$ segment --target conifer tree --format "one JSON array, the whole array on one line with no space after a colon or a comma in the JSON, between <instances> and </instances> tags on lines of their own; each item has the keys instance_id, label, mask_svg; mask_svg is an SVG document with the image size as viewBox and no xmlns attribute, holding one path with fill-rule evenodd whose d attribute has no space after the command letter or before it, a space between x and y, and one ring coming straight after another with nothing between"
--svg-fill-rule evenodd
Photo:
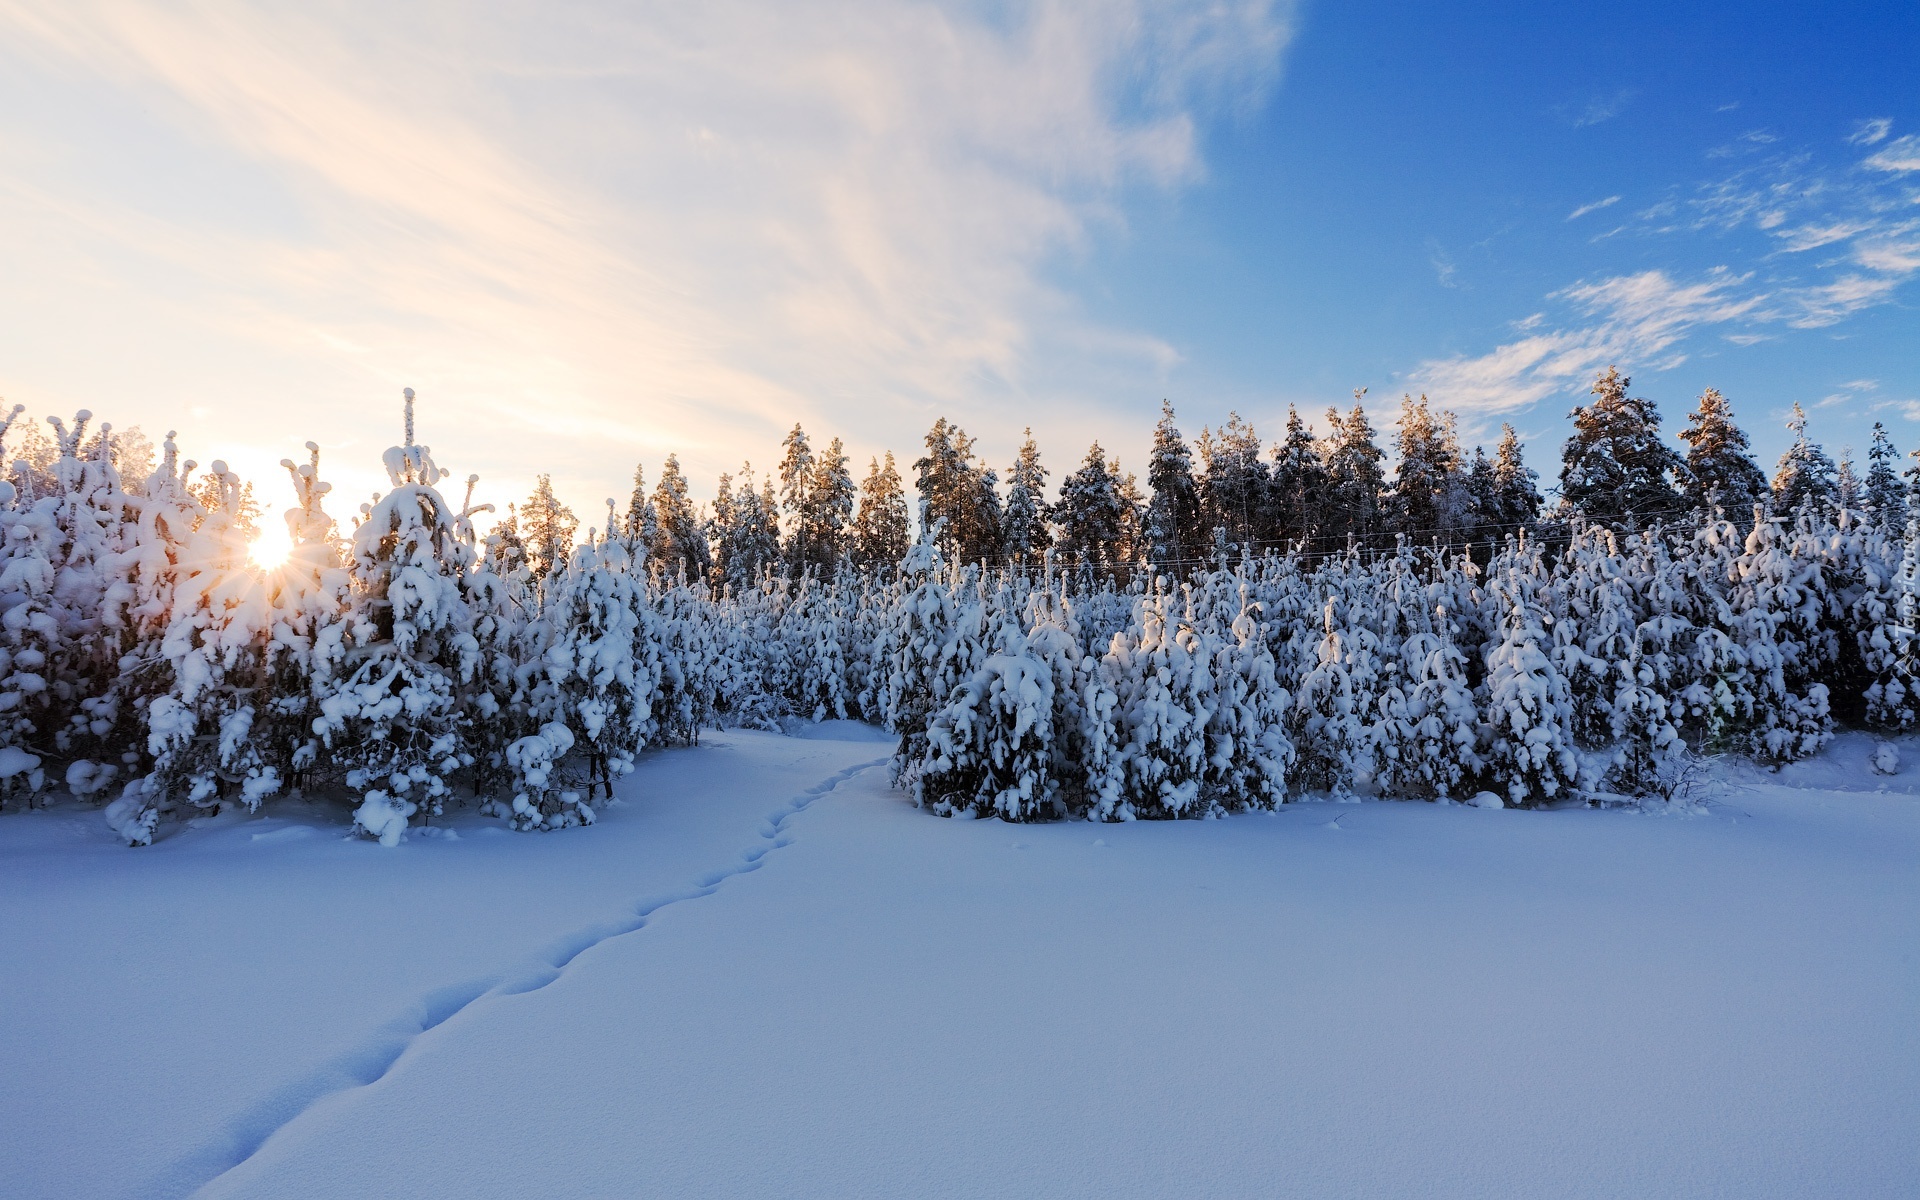
<instances>
[{"instance_id":1,"label":"conifer tree","mask_svg":"<svg viewBox=\"0 0 1920 1200\"><path fill-rule=\"evenodd\" d=\"M1835 464L1822 447L1808 437L1806 413L1796 401L1786 426L1794 436L1793 442L1780 459L1771 485L1775 510L1790 515L1803 505L1828 503L1835 499L1837 487Z\"/></svg>"},{"instance_id":2,"label":"conifer tree","mask_svg":"<svg viewBox=\"0 0 1920 1200\"><path fill-rule=\"evenodd\" d=\"M1204 428L1197 444L1203 468L1199 487L1203 518L1209 529L1224 529L1227 542L1247 550L1254 550L1270 541L1268 492L1270 481L1267 465L1261 460L1261 444L1253 426L1242 421L1237 412L1230 412L1228 421L1217 434Z\"/></svg>"},{"instance_id":3,"label":"conifer tree","mask_svg":"<svg viewBox=\"0 0 1920 1200\"><path fill-rule=\"evenodd\" d=\"M1833 500L1840 508L1855 512L1861 511L1865 500L1864 482L1858 474L1853 459L1851 446L1843 446L1836 468Z\"/></svg>"},{"instance_id":4,"label":"conifer tree","mask_svg":"<svg viewBox=\"0 0 1920 1200\"><path fill-rule=\"evenodd\" d=\"M544 473L537 475L534 490L519 510L519 532L527 554L527 565L537 583L553 571L565 565L571 556L578 522L572 510L558 499L552 488L550 475Z\"/></svg>"},{"instance_id":5,"label":"conifer tree","mask_svg":"<svg viewBox=\"0 0 1920 1200\"><path fill-rule=\"evenodd\" d=\"M938 419L926 437L927 454L915 462L920 503L920 524L923 531L938 528L941 551L952 560L968 563L997 562L1003 556L1002 519L994 472L980 464L973 455L974 440L944 418Z\"/></svg>"},{"instance_id":6,"label":"conifer tree","mask_svg":"<svg viewBox=\"0 0 1920 1200\"><path fill-rule=\"evenodd\" d=\"M1902 529L1905 519L1904 489L1897 467L1899 456L1883 424L1874 422L1869 453L1869 468L1864 484L1865 502L1873 517L1885 528L1896 530Z\"/></svg>"},{"instance_id":7,"label":"conifer tree","mask_svg":"<svg viewBox=\"0 0 1920 1200\"><path fill-rule=\"evenodd\" d=\"M1380 534L1382 525L1381 504L1386 491L1384 456L1361 403L1365 388L1354 390L1355 404L1345 417L1331 406L1326 414L1329 428L1324 451L1327 479L1328 532L1341 537L1351 536L1364 544Z\"/></svg>"},{"instance_id":8,"label":"conifer tree","mask_svg":"<svg viewBox=\"0 0 1920 1200\"><path fill-rule=\"evenodd\" d=\"M1059 497L1051 511L1052 520L1059 532L1058 548L1064 554L1083 564L1111 562L1124 545L1123 511L1125 503L1102 447L1095 441L1081 467L1063 479Z\"/></svg>"},{"instance_id":9,"label":"conifer tree","mask_svg":"<svg viewBox=\"0 0 1920 1200\"><path fill-rule=\"evenodd\" d=\"M1466 517L1466 482L1456 435L1454 414L1443 410L1435 414L1426 395L1417 400L1405 395L1396 429L1397 464L1392 490L1394 525L1415 544L1450 536L1459 531Z\"/></svg>"},{"instance_id":10,"label":"conifer tree","mask_svg":"<svg viewBox=\"0 0 1920 1200\"><path fill-rule=\"evenodd\" d=\"M1766 500L1768 492L1765 475L1749 454L1747 434L1734 423L1731 406L1720 392L1710 387L1703 392L1694 411L1688 417L1689 427L1677 435L1690 446L1686 459L1686 498L1692 507L1710 512L1717 510L1743 520L1754 504Z\"/></svg>"},{"instance_id":11,"label":"conifer tree","mask_svg":"<svg viewBox=\"0 0 1920 1200\"><path fill-rule=\"evenodd\" d=\"M823 575L830 575L848 554L849 529L854 513L856 488L848 468L848 461L841 438L835 437L813 462L797 524L802 535L803 559L794 569L811 568Z\"/></svg>"},{"instance_id":12,"label":"conifer tree","mask_svg":"<svg viewBox=\"0 0 1920 1200\"><path fill-rule=\"evenodd\" d=\"M1190 565L1201 558L1210 541L1203 526L1199 489L1193 473L1192 453L1174 423L1175 417L1171 403L1163 400L1162 416L1156 427L1148 468L1148 485L1153 495L1145 518L1149 561L1162 572Z\"/></svg>"},{"instance_id":13,"label":"conifer tree","mask_svg":"<svg viewBox=\"0 0 1920 1200\"><path fill-rule=\"evenodd\" d=\"M909 539L909 517L901 479L892 454L887 451L883 467L879 460L871 460L869 473L861 488L860 507L854 523L854 558L860 565L870 568L897 566L906 553Z\"/></svg>"},{"instance_id":14,"label":"conifer tree","mask_svg":"<svg viewBox=\"0 0 1920 1200\"><path fill-rule=\"evenodd\" d=\"M1053 540L1047 525L1048 506L1045 497L1047 470L1040 462L1039 451L1029 426L1024 432L1025 438L1009 475L1009 486L1004 515L1006 558L1015 566L1032 567L1040 564Z\"/></svg>"},{"instance_id":15,"label":"conifer tree","mask_svg":"<svg viewBox=\"0 0 1920 1200\"><path fill-rule=\"evenodd\" d=\"M1653 522L1682 515L1687 505L1680 488L1686 479L1686 464L1659 437L1660 416L1651 401L1627 395L1631 381L1611 365L1600 375L1590 391L1594 401L1573 410L1574 434L1563 447L1561 481L1562 501L1592 523L1623 530L1639 529Z\"/></svg>"},{"instance_id":16,"label":"conifer tree","mask_svg":"<svg viewBox=\"0 0 1920 1200\"><path fill-rule=\"evenodd\" d=\"M1517 434L1510 423L1503 423L1501 436L1492 464L1492 495L1498 522L1504 531L1532 525L1543 502L1536 486L1537 473L1525 465L1523 449Z\"/></svg>"},{"instance_id":17,"label":"conifer tree","mask_svg":"<svg viewBox=\"0 0 1920 1200\"><path fill-rule=\"evenodd\" d=\"M656 512L656 541L649 549L649 557L670 575L683 570L689 579L705 579L710 566L710 554L703 528L676 456L669 453L662 470L661 478L655 489L653 505Z\"/></svg>"},{"instance_id":18,"label":"conifer tree","mask_svg":"<svg viewBox=\"0 0 1920 1200\"><path fill-rule=\"evenodd\" d=\"M744 463L737 481L727 475L721 475L709 527L714 556L713 571L717 586L730 586L739 592L751 586L766 569L778 567L781 561L777 511L771 506L770 481L757 491L752 464Z\"/></svg>"},{"instance_id":19,"label":"conifer tree","mask_svg":"<svg viewBox=\"0 0 1920 1200\"><path fill-rule=\"evenodd\" d=\"M659 540L657 513L646 489L643 464L637 464L634 471L632 492L620 532L628 546L629 553L637 559L644 556Z\"/></svg>"},{"instance_id":20,"label":"conifer tree","mask_svg":"<svg viewBox=\"0 0 1920 1200\"><path fill-rule=\"evenodd\" d=\"M1289 405L1285 438L1273 448L1269 490L1270 520L1274 536L1304 544L1320 532L1326 500L1329 478L1316 441L1295 407Z\"/></svg>"}]
</instances>

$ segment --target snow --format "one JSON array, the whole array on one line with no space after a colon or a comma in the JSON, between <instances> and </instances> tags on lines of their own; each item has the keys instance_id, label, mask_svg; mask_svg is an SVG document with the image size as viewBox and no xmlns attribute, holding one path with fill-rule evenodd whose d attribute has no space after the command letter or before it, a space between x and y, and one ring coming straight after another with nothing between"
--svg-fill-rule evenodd
<instances>
[{"instance_id":1,"label":"snow","mask_svg":"<svg viewBox=\"0 0 1920 1200\"><path fill-rule=\"evenodd\" d=\"M1209 821L1021 824L937 819L888 787L884 744L866 727L829 723L804 739L733 730L641 758L592 827L529 840L459 810L390 850L347 837L341 813L275 798L255 817L204 818L136 853L117 843L95 809L71 804L0 821L0 1009L9 1196L232 1196L897 1195L1854 1196L1903 1194L1920 1174L1920 871L1920 783L1872 773L1879 740L1853 732L1775 774L1733 760L1715 763L1695 814L1563 806L1537 811L1416 803L1296 804Z\"/></svg>"}]
</instances>

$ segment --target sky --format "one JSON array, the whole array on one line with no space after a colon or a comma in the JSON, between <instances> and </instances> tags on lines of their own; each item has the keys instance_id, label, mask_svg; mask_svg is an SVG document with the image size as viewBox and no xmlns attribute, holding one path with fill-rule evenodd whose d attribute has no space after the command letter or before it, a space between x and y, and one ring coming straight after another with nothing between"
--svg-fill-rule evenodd
<instances>
[{"instance_id":1,"label":"sky","mask_svg":"<svg viewBox=\"0 0 1920 1200\"><path fill-rule=\"evenodd\" d=\"M1030 425L1057 481L1095 440L1139 471L1164 398L1189 436L1237 411L1273 438L1292 404L1314 418L1360 389L1384 440L1403 392L1426 392L1479 441L1512 421L1550 484L1570 411L1601 367L1616 363L1677 429L1703 387L1726 392L1766 466L1785 448L1789 405L1805 405L1815 437L1863 456L1875 420L1906 450L1920 446L1920 14L1912 3L1439 5L1232 0L937 4L780 2L140 4L0 2L0 395L37 416L83 409L259 479L272 509L292 502L275 463L317 441L339 518L380 485L379 451L399 440L401 388L418 390L420 441L502 507L545 471L587 524L674 451L704 498L720 472L776 465L787 428L843 439L858 468L885 449L910 464L935 417L957 421L1003 472Z\"/></svg>"}]
</instances>

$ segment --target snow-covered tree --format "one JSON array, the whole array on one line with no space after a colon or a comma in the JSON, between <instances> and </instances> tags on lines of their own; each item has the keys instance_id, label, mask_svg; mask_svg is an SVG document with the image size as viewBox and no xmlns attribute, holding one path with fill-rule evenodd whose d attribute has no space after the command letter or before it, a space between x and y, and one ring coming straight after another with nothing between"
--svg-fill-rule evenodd
<instances>
[{"instance_id":1,"label":"snow-covered tree","mask_svg":"<svg viewBox=\"0 0 1920 1200\"><path fill-rule=\"evenodd\" d=\"M1730 404L1719 391L1710 387L1703 392L1688 419L1688 428L1679 432L1678 437L1689 445L1684 480L1686 499L1693 508L1744 518L1754 504L1765 501L1768 491L1765 475L1750 455L1748 437L1734 421Z\"/></svg>"},{"instance_id":2,"label":"snow-covered tree","mask_svg":"<svg viewBox=\"0 0 1920 1200\"><path fill-rule=\"evenodd\" d=\"M1618 529L1639 529L1651 522L1678 516L1686 509L1686 500L1680 489L1687 479L1685 463L1659 436L1660 416L1651 401L1627 395L1631 381L1611 365L1600 375L1590 391L1594 401L1573 410L1574 433L1565 444L1562 455L1561 491L1563 502L1590 522Z\"/></svg>"},{"instance_id":3,"label":"snow-covered tree","mask_svg":"<svg viewBox=\"0 0 1920 1200\"><path fill-rule=\"evenodd\" d=\"M527 553L528 566L535 580L542 581L552 572L564 566L572 555L578 521L572 510L558 499L552 488L550 474L537 474L534 490L518 511L520 537Z\"/></svg>"},{"instance_id":4,"label":"snow-covered tree","mask_svg":"<svg viewBox=\"0 0 1920 1200\"><path fill-rule=\"evenodd\" d=\"M1490 582L1502 612L1500 640L1488 648L1484 705L1490 735L1486 755L1487 775L1507 805L1532 808L1551 801L1578 785L1578 763L1573 744L1573 715L1568 686L1549 654L1552 643L1546 630L1547 615L1534 599L1545 584L1536 554L1511 564Z\"/></svg>"},{"instance_id":5,"label":"snow-covered tree","mask_svg":"<svg viewBox=\"0 0 1920 1200\"><path fill-rule=\"evenodd\" d=\"M1836 466L1825 450L1808 436L1806 414L1796 401L1786 426L1795 438L1779 461L1772 483L1773 502L1777 511L1789 515L1803 506L1824 504L1836 498Z\"/></svg>"},{"instance_id":6,"label":"snow-covered tree","mask_svg":"<svg viewBox=\"0 0 1920 1200\"><path fill-rule=\"evenodd\" d=\"M907 552L909 537L909 517L901 479L890 450L881 466L880 460L872 460L867 478L862 484L859 509L853 528L853 557L857 564L866 567L896 567Z\"/></svg>"},{"instance_id":7,"label":"snow-covered tree","mask_svg":"<svg viewBox=\"0 0 1920 1200\"><path fill-rule=\"evenodd\" d=\"M1040 565L1053 540L1047 524L1048 507L1045 496L1048 471L1041 463L1037 444L1029 427L1009 476L1009 486L1004 511L1004 543L1007 560L1017 566L1030 568Z\"/></svg>"},{"instance_id":8,"label":"snow-covered tree","mask_svg":"<svg viewBox=\"0 0 1920 1200\"><path fill-rule=\"evenodd\" d=\"M1158 573L1183 572L1202 557L1210 541L1203 527L1199 488L1193 472L1192 453L1177 428L1171 403L1163 401L1161 418L1155 428L1147 475L1152 496L1146 518L1149 561Z\"/></svg>"}]
</instances>

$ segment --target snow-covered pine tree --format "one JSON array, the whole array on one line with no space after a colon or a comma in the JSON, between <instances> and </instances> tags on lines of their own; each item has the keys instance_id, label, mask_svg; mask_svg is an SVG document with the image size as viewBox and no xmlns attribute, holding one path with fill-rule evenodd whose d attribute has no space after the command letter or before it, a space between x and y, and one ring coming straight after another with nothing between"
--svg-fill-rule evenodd
<instances>
[{"instance_id":1,"label":"snow-covered pine tree","mask_svg":"<svg viewBox=\"0 0 1920 1200\"><path fill-rule=\"evenodd\" d=\"M1611 365L1600 375L1591 389L1592 403L1573 409L1574 431L1562 451L1561 491L1563 503L1592 523L1620 530L1637 530L1654 521L1676 517L1687 511L1687 501L1680 489L1687 477L1685 463L1659 436L1660 416L1652 401L1627 395L1631 381Z\"/></svg>"},{"instance_id":2,"label":"snow-covered pine tree","mask_svg":"<svg viewBox=\"0 0 1920 1200\"><path fill-rule=\"evenodd\" d=\"M1836 492L1836 468L1834 462L1821 446L1808 437L1806 415L1796 401L1786 426L1795 438L1779 461L1772 483L1772 493L1775 510L1783 514L1791 514L1804 506L1819 506L1834 501Z\"/></svg>"},{"instance_id":3,"label":"snow-covered pine tree","mask_svg":"<svg viewBox=\"0 0 1920 1200\"><path fill-rule=\"evenodd\" d=\"M1054 680L1049 664L1031 651L1013 612L998 612L990 619L989 652L932 716L926 732L927 757L911 778L914 803L942 815L996 816L1014 822L1050 819L1063 813L1054 776Z\"/></svg>"},{"instance_id":4,"label":"snow-covered pine tree","mask_svg":"<svg viewBox=\"0 0 1920 1200\"><path fill-rule=\"evenodd\" d=\"M1411 685L1406 712L1411 729L1404 741L1392 776L1381 781L1389 794L1445 800L1463 797L1475 787L1486 763L1481 751L1482 727L1466 671L1466 658L1454 642L1452 622L1443 606L1437 607L1430 627L1407 638L1400 651Z\"/></svg>"},{"instance_id":5,"label":"snow-covered pine tree","mask_svg":"<svg viewBox=\"0 0 1920 1200\"><path fill-rule=\"evenodd\" d=\"M1329 430L1324 446L1327 477L1326 530L1342 542L1350 538L1367 545L1382 531L1383 519L1381 507L1387 488L1383 463L1384 456L1361 402L1367 390L1363 388L1354 391L1355 404L1344 417L1333 407L1326 412Z\"/></svg>"},{"instance_id":6,"label":"snow-covered pine tree","mask_svg":"<svg viewBox=\"0 0 1920 1200\"><path fill-rule=\"evenodd\" d=\"M1875 677L1866 694L1866 720L1874 725L1905 733L1920 723L1920 497L1913 497L1905 506L1913 515L1908 518L1904 537L1899 541L1900 561L1892 580L1893 603L1885 621L1858 632L1865 658Z\"/></svg>"},{"instance_id":7,"label":"snow-covered pine tree","mask_svg":"<svg viewBox=\"0 0 1920 1200\"><path fill-rule=\"evenodd\" d=\"M1193 473L1192 454L1175 423L1175 415L1171 403L1163 400L1161 420L1156 424L1148 468L1148 485L1153 495L1146 516L1149 564L1160 574L1184 574L1201 560L1210 541L1202 523L1199 489Z\"/></svg>"},{"instance_id":8,"label":"snow-covered pine tree","mask_svg":"<svg viewBox=\"0 0 1920 1200\"><path fill-rule=\"evenodd\" d=\"M1491 731L1486 754L1487 774L1506 804L1523 808L1543 805L1578 785L1578 764L1573 745L1571 705L1567 685L1548 653L1551 643L1546 627L1547 617L1535 599L1548 585L1536 550L1511 559L1491 580L1491 588L1502 610L1500 641L1489 646L1483 708Z\"/></svg>"},{"instance_id":9,"label":"snow-covered pine tree","mask_svg":"<svg viewBox=\"0 0 1920 1200\"><path fill-rule=\"evenodd\" d=\"M459 538L458 516L435 486L444 476L427 449L413 442L413 391L406 389L406 444L388 449L384 457L391 490L364 506L352 539L353 617L348 653L351 671L321 702L315 729L336 765L346 769L346 785L363 796L354 818L355 828L389 846L399 843L412 816L438 815L450 793L448 778L474 761L465 739L457 692L479 666L462 584L475 552Z\"/></svg>"},{"instance_id":10,"label":"snow-covered pine tree","mask_svg":"<svg viewBox=\"0 0 1920 1200\"><path fill-rule=\"evenodd\" d=\"M841 439L836 437L815 457L798 521L806 550L804 565L822 577L831 576L849 554L850 527L853 520L856 492Z\"/></svg>"},{"instance_id":11,"label":"snow-covered pine tree","mask_svg":"<svg viewBox=\"0 0 1920 1200\"><path fill-rule=\"evenodd\" d=\"M1066 560L1082 565L1111 564L1123 540L1122 522L1124 502L1103 450L1095 441L1082 465L1063 480L1059 496L1051 511L1051 518L1058 530L1058 551Z\"/></svg>"},{"instance_id":12,"label":"snow-covered pine tree","mask_svg":"<svg viewBox=\"0 0 1920 1200\"><path fill-rule=\"evenodd\" d=\"M1098 782L1089 790L1099 796L1118 794L1113 807L1093 810L1090 815L1103 820L1160 819L1201 815L1211 810L1215 797L1203 794L1208 758L1207 729L1215 703L1211 655L1202 652L1195 632L1180 619L1160 580L1137 602L1134 624L1114 636L1101 668L1118 699L1114 712L1120 745L1111 762L1115 780Z\"/></svg>"},{"instance_id":13,"label":"snow-covered pine tree","mask_svg":"<svg viewBox=\"0 0 1920 1200\"><path fill-rule=\"evenodd\" d=\"M649 561L669 576L682 572L691 580L706 579L712 562L703 527L676 456L670 453L663 466L661 478L655 489L653 505L656 513L656 541L649 546Z\"/></svg>"},{"instance_id":14,"label":"snow-covered pine tree","mask_svg":"<svg viewBox=\"0 0 1920 1200\"><path fill-rule=\"evenodd\" d=\"M1267 523L1271 507L1267 502L1270 472L1261 458L1261 441L1252 425L1242 421L1237 412L1230 412L1228 421L1216 435L1204 427L1197 446L1203 468L1198 486L1206 529L1224 528L1229 545L1256 553L1272 539Z\"/></svg>"},{"instance_id":15,"label":"snow-covered pine tree","mask_svg":"<svg viewBox=\"0 0 1920 1200\"><path fill-rule=\"evenodd\" d=\"M1047 525L1048 507L1045 494L1048 471L1041 462L1038 447L1028 427L1016 460L1009 473L1009 487L1004 511L1005 549L1007 560L1016 567L1033 568L1041 565L1053 540Z\"/></svg>"},{"instance_id":16,"label":"snow-covered pine tree","mask_svg":"<svg viewBox=\"0 0 1920 1200\"><path fill-rule=\"evenodd\" d=\"M923 531L939 528L941 554L951 561L971 564L999 562L1004 554L1002 521L995 473L978 462L973 454L974 440L958 427L940 417L926 437L927 455L915 462L920 503L920 526Z\"/></svg>"},{"instance_id":17,"label":"snow-covered pine tree","mask_svg":"<svg viewBox=\"0 0 1920 1200\"><path fill-rule=\"evenodd\" d=\"M146 705L147 747L154 766L142 790L145 802L137 813L120 810L116 827L132 844L148 844L161 811L175 804L211 809L231 797L250 811L285 785L280 766L270 759L271 741L253 727L269 701L271 638L276 615L268 582L250 566L242 480L217 460L206 477L214 486L198 490L203 516L180 550L171 591L171 611L157 663L167 676L165 690Z\"/></svg>"},{"instance_id":18,"label":"snow-covered pine tree","mask_svg":"<svg viewBox=\"0 0 1920 1200\"><path fill-rule=\"evenodd\" d=\"M549 574L564 567L571 558L579 522L570 508L559 500L553 491L550 474L537 474L534 490L518 510L520 536L527 553L528 566L536 583L544 582Z\"/></svg>"},{"instance_id":19,"label":"snow-covered pine tree","mask_svg":"<svg viewBox=\"0 0 1920 1200\"><path fill-rule=\"evenodd\" d=\"M512 805L514 825L522 829L551 829L593 822L591 802L596 786L611 799L613 781L631 772L635 756L644 747L659 679L658 664L635 659L645 598L623 543L610 538L594 539L592 532L551 586L547 626L550 633L540 661L550 687L544 711L535 714L542 728L527 737L540 739L545 746L508 747L509 762L521 767ZM553 763L571 747L587 759L586 797L554 780ZM560 739L549 729L554 722L564 726L569 736Z\"/></svg>"},{"instance_id":20,"label":"snow-covered pine tree","mask_svg":"<svg viewBox=\"0 0 1920 1200\"><path fill-rule=\"evenodd\" d=\"M1883 425L1876 421L1873 426L1869 455L1869 466L1864 485L1866 507L1876 521L1885 529L1896 536L1904 534L1906 519L1904 489L1898 470L1899 455Z\"/></svg>"},{"instance_id":21,"label":"snow-covered pine tree","mask_svg":"<svg viewBox=\"0 0 1920 1200\"><path fill-rule=\"evenodd\" d=\"M907 552L909 536L909 516L902 483L893 455L888 451L883 468L879 460L871 460L869 473L862 485L859 510L854 522L853 537L855 563L865 568L895 570Z\"/></svg>"},{"instance_id":22,"label":"snow-covered pine tree","mask_svg":"<svg viewBox=\"0 0 1920 1200\"><path fill-rule=\"evenodd\" d=\"M902 564L905 589L896 610L892 636L893 653L885 686L887 730L901 737L890 767L895 786L910 786L914 776L927 759L927 725L961 681L969 677L985 654L979 635L979 604L968 605L944 566L938 547L943 532L936 523L909 552Z\"/></svg>"},{"instance_id":23,"label":"snow-covered pine tree","mask_svg":"<svg viewBox=\"0 0 1920 1200\"><path fill-rule=\"evenodd\" d=\"M1306 545L1321 531L1329 481L1318 443L1295 407L1290 405L1284 439L1273 447L1268 497L1271 533L1281 539Z\"/></svg>"},{"instance_id":24,"label":"snow-covered pine tree","mask_svg":"<svg viewBox=\"0 0 1920 1200\"><path fill-rule=\"evenodd\" d=\"M1281 681L1245 577L1214 572L1198 586L1218 591L1217 601L1226 601L1229 587L1237 606L1227 630L1201 630L1198 644L1210 652L1213 696L1205 727L1208 753L1202 782L1218 807L1270 809L1286 801L1296 753L1287 731L1293 698Z\"/></svg>"}]
</instances>

